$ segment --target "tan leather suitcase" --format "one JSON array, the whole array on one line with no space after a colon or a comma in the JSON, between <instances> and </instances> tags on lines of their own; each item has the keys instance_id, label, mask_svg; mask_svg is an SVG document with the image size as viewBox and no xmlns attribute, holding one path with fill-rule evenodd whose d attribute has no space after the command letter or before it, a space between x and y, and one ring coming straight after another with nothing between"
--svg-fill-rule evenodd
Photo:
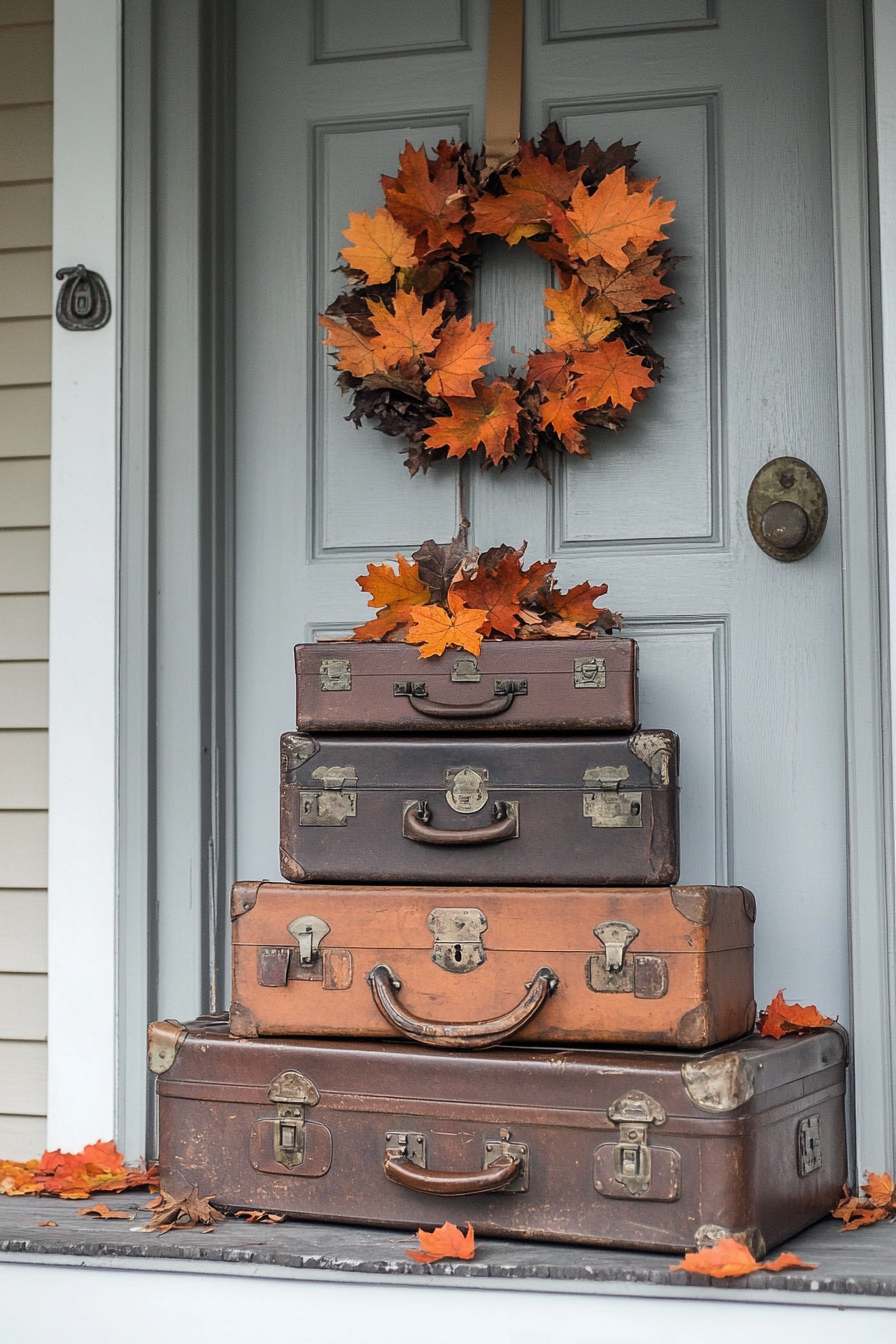
<instances>
[{"instance_id":1,"label":"tan leather suitcase","mask_svg":"<svg viewBox=\"0 0 896 1344\"><path fill-rule=\"evenodd\" d=\"M629 732L637 725L637 645L632 639L603 636L592 640L484 641L478 657L457 649L423 660L417 647L401 643L326 642L296 645L297 727L304 732L366 732L476 731Z\"/></svg>"},{"instance_id":2,"label":"tan leather suitcase","mask_svg":"<svg viewBox=\"0 0 896 1344\"><path fill-rule=\"evenodd\" d=\"M408 1038L437 1047L480 1048L507 1040L556 1043L623 1043L695 1049L741 1036L753 1028L753 896L741 887L636 888L632 889L332 886L243 882L232 888L232 1033L239 1036L293 1035Z\"/></svg>"},{"instance_id":3,"label":"tan leather suitcase","mask_svg":"<svg viewBox=\"0 0 896 1344\"><path fill-rule=\"evenodd\" d=\"M678 880L678 738L668 730L640 730L628 736L503 734L285 735L281 740L281 874L289 881L504 885L669 886Z\"/></svg>"},{"instance_id":4,"label":"tan leather suitcase","mask_svg":"<svg viewBox=\"0 0 896 1344\"><path fill-rule=\"evenodd\" d=\"M187 1028L171 1021L150 1027L150 1065L158 1074L161 1188L182 1196L194 1185L224 1208L273 1210L293 1217L409 1228L470 1220L477 1234L680 1251L728 1233L742 1236L758 1255L827 1214L837 1200L847 1173L844 1127L845 1040L833 1029L775 1040L754 1035L703 1053L505 1046L485 1053L433 1050L406 1042L323 1041L306 1038L239 1040L225 1026L199 1022Z\"/></svg>"}]
</instances>

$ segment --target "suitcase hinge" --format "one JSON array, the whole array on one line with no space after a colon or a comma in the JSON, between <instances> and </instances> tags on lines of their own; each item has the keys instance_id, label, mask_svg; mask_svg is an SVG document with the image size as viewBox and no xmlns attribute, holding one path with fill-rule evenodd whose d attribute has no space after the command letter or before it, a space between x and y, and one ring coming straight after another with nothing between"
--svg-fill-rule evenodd
<instances>
[{"instance_id":1,"label":"suitcase hinge","mask_svg":"<svg viewBox=\"0 0 896 1344\"><path fill-rule=\"evenodd\" d=\"M604 945L605 952L592 955L586 962L586 982L592 991L598 993L632 993L636 998L659 999L668 992L668 967L665 959L655 955L640 954L625 956L628 947L640 933L638 927L625 921L618 920L604 922L592 931Z\"/></svg>"},{"instance_id":2,"label":"suitcase hinge","mask_svg":"<svg viewBox=\"0 0 896 1344\"><path fill-rule=\"evenodd\" d=\"M821 1168L822 1164L822 1150L819 1129L819 1118L816 1114L800 1120L798 1131L798 1169L801 1178Z\"/></svg>"},{"instance_id":3,"label":"suitcase hinge","mask_svg":"<svg viewBox=\"0 0 896 1344\"><path fill-rule=\"evenodd\" d=\"M352 686L351 664L349 660L339 659L323 659L320 665L320 691L350 691Z\"/></svg>"},{"instance_id":4,"label":"suitcase hinge","mask_svg":"<svg viewBox=\"0 0 896 1344\"><path fill-rule=\"evenodd\" d=\"M300 790L299 826L346 826L347 818L357 816L357 792L344 786L357 784L358 780L355 766L318 766L312 773L312 778L320 780L323 786L320 791Z\"/></svg>"},{"instance_id":5,"label":"suitcase hinge","mask_svg":"<svg viewBox=\"0 0 896 1344\"><path fill-rule=\"evenodd\" d=\"M284 1071L274 1079L268 1091L268 1099L277 1106L273 1149L274 1159L282 1165L290 1168L300 1165L305 1159L305 1106L315 1106L320 1100L319 1091L312 1081L296 1071Z\"/></svg>"},{"instance_id":6,"label":"suitcase hinge","mask_svg":"<svg viewBox=\"0 0 896 1344\"><path fill-rule=\"evenodd\" d=\"M485 962L487 955L481 938L488 925L487 919L482 911L474 908L436 908L428 915L427 926L433 934L433 950L431 959L435 964L452 973L461 974L474 970Z\"/></svg>"},{"instance_id":7,"label":"suitcase hinge","mask_svg":"<svg viewBox=\"0 0 896 1344\"><path fill-rule=\"evenodd\" d=\"M614 1179L624 1186L630 1195L643 1194L649 1191L651 1182L651 1153L648 1141L650 1124L663 1125L667 1119L665 1109L650 1096L639 1091L631 1091L612 1103L607 1110L608 1118L619 1127L620 1139L614 1150Z\"/></svg>"},{"instance_id":8,"label":"suitcase hinge","mask_svg":"<svg viewBox=\"0 0 896 1344\"><path fill-rule=\"evenodd\" d=\"M587 769L583 777L584 784L592 786L583 792L583 815L591 819L592 827L609 828L642 828L642 792L622 791L621 784L629 778L629 768L624 765L614 766L598 766Z\"/></svg>"},{"instance_id":9,"label":"suitcase hinge","mask_svg":"<svg viewBox=\"0 0 896 1344\"><path fill-rule=\"evenodd\" d=\"M604 658L588 657L574 659L574 688L579 689L595 688L600 689L606 688L606 670Z\"/></svg>"}]
</instances>

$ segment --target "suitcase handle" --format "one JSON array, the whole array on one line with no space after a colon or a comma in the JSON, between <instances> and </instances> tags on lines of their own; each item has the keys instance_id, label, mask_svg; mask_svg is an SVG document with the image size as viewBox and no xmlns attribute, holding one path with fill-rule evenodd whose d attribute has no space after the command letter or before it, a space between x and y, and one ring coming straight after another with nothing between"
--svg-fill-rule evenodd
<instances>
[{"instance_id":1,"label":"suitcase handle","mask_svg":"<svg viewBox=\"0 0 896 1344\"><path fill-rule=\"evenodd\" d=\"M373 968L367 978L377 1007L386 1020L401 1034L424 1045L448 1048L480 1049L496 1045L521 1029L536 1015L559 984L558 976L548 967L541 967L526 987L527 993L518 1005L507 1013L493 1019L482 1021L451 1023L418 1018L402 1006L396 995L402 985L387 965L379 964Z\"/></svg>"},{"instance_id":2,"label":"suitcase handle","mask_svg":"<svg viewBox=\"0 0 896 1344\"><path fill-rule=\"evenodd\" d=\"M436 845L475 845L498 842L519 836L519 822L518 805L513 802L496 801L493 806L493 822L474 830L439 829L432 826L429 808L425 800L412 800L405 804L402 833L405 838L422 843Z\"/></svg>"},{"instance_id":3,"label":"suitcase handle","mask_svg":"<svg viewBox=\"0 0 896 1344\"><path fill-rule=\"evenodd\" d=\"M514 1180L520 1170L520 1158L508 1155L499 1157L485 1170L474 1172L458 1172L429 1170L419 1167L403 1156L400 1148L387 1148L383 1164L384 1172L388 1179L409 1189L426 1194L441 1196L457 1196L478 1194L501 1190Z\"/></svg>"},{"instance_id":4,"label":"suitcase handle","mask_svg":"<svg viewBox=\"0 0 896 1344\"><path fill-rule=\"evenodd\" d=\"M499 715L507 711L513 703L516 695L524 683L504 682L501 690L487 700L470 704L450 704L431 700L425 692L422 696L413 688L421 683L396 683L395 694L406 695L411 706L419 714L438 719L474 719Z\"/></svg>"}]
</instances>

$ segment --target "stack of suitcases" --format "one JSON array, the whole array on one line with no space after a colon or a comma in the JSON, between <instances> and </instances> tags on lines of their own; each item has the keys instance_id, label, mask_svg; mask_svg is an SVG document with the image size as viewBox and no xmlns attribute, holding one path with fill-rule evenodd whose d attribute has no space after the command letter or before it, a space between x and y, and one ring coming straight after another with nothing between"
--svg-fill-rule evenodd
<instances>
[{"instance_id":1,"label":"stack of suitcases","mask_svg":"<svg viewBox=\"0 0 896 1344\"><path fill-rule=\"evenodd\" d=\"M296 649L298 731L281 739L281 870L287 882L238 882L233 889L233 997L229 1021L159 1022L150 1027L150 1066L158 1075L162 1187L175 1196L196 1184L224 1208L259 1208L296 1217L402 1227L469 1221L478 1234L673 1251L736 1235L759 1254L822 1217L835 1204L846 1176L844 1117L845 1037L834 1029L774 1040L753 1034L753 895L742 887L679 886L678 739L670 730L639 728L636 643L610 636L595 641L485 641L478 657L454 651L428 660L401 643L301 645Z\"/></svg>"}]
</instances>

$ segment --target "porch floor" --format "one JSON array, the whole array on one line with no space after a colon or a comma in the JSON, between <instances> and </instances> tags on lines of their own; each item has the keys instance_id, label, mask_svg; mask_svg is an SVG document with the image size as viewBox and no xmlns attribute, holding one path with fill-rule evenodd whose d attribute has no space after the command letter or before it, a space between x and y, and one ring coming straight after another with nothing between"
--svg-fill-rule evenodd
<instances>
[{"instance_id":1,"label":"porch floor","mask_svg":"<svg viewBox=\"0 0 896 1344\"><path fill-rule=\"evenodd\" d=\"M150 1196L131 1193L75 1202L32 1196L0 1198L0 1261L48 1262L129 1260L134 1268L178 1268L216 1272L270 1273L280 1277L333 1276L406 1278L469 1281L469 1286L536 1287L541 1290L616 1292L715 1297L730 1292L768 1295L811 1294L813 1298L877 1299L867 1306L896 1309L896 1224L880 1224L844 1235L838 1222L827 1218L772 1253L788 1249L819 1267L719 1281L669 1270L680 1255L541 1243L480 1239L473 1262L445 1261L430 1265L417 1264L404 1254L417 1240L407 1232L326 1223L294 1221L276 1225L249 1224L230 1217L210 1234L172 1231L163 1235L139 1232L151 1215L142 1208ZM81 1211L100 1199L112 1209L132 1212L134 1221L105 1221L83 1216ZM57 1227L39 1227L49 1220Z\"/></svg>"}]
</instances>

